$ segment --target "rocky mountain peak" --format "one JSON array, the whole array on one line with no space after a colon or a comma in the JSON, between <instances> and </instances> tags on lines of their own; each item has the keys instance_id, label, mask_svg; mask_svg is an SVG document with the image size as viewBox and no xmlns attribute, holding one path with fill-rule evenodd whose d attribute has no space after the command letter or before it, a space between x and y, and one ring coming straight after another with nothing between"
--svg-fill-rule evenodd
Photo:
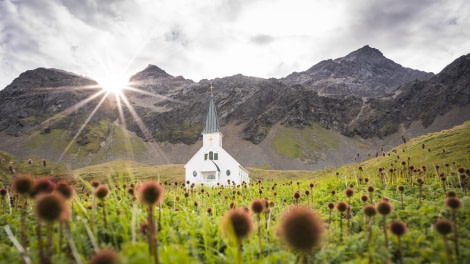
<instances>
[{"instance_id":1,"label":"rocky mountain peak","mask_svg":"<svg viewBox=\"0 0 470 264\"><path fill-rule=\"evenodd\" d=\"M357 50L352 52L346 56L332 60L325 60L313 66L306 71L289 75L282 80L289 85L300 84L318 92L320 95L329 96L346 96L352 94L362 97L371 97L382 96L394 92L399 86L411 81L418 80L428 80L434 74L406 68L385 57L379 50L367 45Z\"/></svg>"},{"instance_id":2,"label":"rocky mountain peak","mask_svg":"<svg viewBox=\"0 0 470 264\"><path fill-rule=\"evenodd\" d=\"M159 79L163 78L174 77L170 75L165 71L157 66L150 64L145 68L145 69L137 73L130 78L130 81L138 81L152 79Z\"/></svg>"}]
</instances>

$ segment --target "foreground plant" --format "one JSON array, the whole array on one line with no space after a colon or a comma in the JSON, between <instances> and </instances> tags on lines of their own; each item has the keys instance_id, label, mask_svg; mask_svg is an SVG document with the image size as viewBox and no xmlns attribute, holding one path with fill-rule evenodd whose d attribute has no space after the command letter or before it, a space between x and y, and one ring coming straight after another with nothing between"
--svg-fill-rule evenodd
<instances>
[{"instance_id":1,"label":"foreground plant","mask_svg":"<svg viewBox=\"0 0 470 264\"><path fill-rule=\"evenodd\" d=\"M120 263L119 258L117 252L111 249L103 249L105 250L101 250L94 255L93 256L90 261L90 264L116 264Z\"/></svg>"},{"instance_id":2,"label":"foreground plant","mask_svg":"<svg viewBox=\"0 0 470 264\"><path fill-rule=\"evenodd\" d=\"M384 237L385 243L385 245L388 249L388 238L386 228L386 217L392 213L393 211L393 207L388 201L384 200L383 200L377 204L377 210L382 216L382 222Z\"/></svg>"},{"instance_id":3,"label":"foreground plant","mask_svg":"<svg viewBox=\"0 0 470 264\"><path fill-rule=\"evenodd\" d=\"M261 248L261 226L260 222L261 218L261 213L265 211L266 206L265 205L265 201L261 199L256 199L254 200L253 200L250 207L252 212L256 215L257 221L257 225L259 242L260 250Z\"/></svg>"},{"instance_id":4,"label":"foreground plant","mask_svg":"<svg viewBox=\"0 0 470 264\"><path fill-rule=\"evenodd\" d=\"M320 245L324 232L323 223L320 217L311 209L304 207L295 207L287 212L282 219L278 231L279 237L290 247L294 250L300 252L302 258L304 263L308 263L308 257L311 252Z\"/></svg>"},{"instance_id":5,"label":"foreground plant","mask_svg":"<svg viewBox=\"0 0 470 264\"><path fill-rule=\"evenodd\" d=\"M235 240L237 248L237 258L236 263L242 263L242 241L252 232L253 228L253 223L251 218L246 210L242 208L238 208L236 209L231 209L230 211L226 212L222 221L222 231L226 236Z\"/></svg>"},{"instance_id":6,"label":"foreground plant","mask_svg":"<svg viewBox=\"0 0 470 264\"><path fill-rule=\"evenodd\" d=\"M59 194L54 192L49 194L43 194L37 197L35 201L35 211L38 221L37 230L39 254L42 263L44 264L51 263L52 249L52 245L53 223L58 222L65 217L64 213L66 207L64 198ZM46 223L47 227L47 244L45 248L44 247L42 238L41 225L42 222Z\"/></svg>"},{"instance_id":7,"label":"foreground plant","mask_svg":"<svg viewBox=\"0 0 470 264\"><path fill-rule=\"evenodd\" d=\"M460 199L456 197L450 197L445 200L445 205L449 208L451 209L451 219L453 224L454 240L454 245L457 258L458 256L459 258L459 251L458 234L456 218L456 212L462 205L462 203Z\"/></svg>"},{"instance_id":8,"label":"foreground plant","mask_svg":"<svg viewBox=\"0 0 470 264\"><path fill-rule=\"evenodd\" d=\"M397 250L399 258L400 263L404 264L403 259L403 258L401 250L401 236L405 235L407 232L407 228L406 224L400 221L392 221L389 226L390 231L395 235L397 236L398 245L397 246Z\"/></svg>"},{"instance_id":9,"label":"foreground plant","mask_svg":"<svg viewBox=\"0 0 470 264\"><path fill-rule=\"evenodd\" d=\"M138 189L138 199L143 205L147 207L148 213L147 221L148 225L147 239L149 248L149 252L151 256L153 256L155 263L158 264L159 262L157 237L156 239L157 231L154 216L154 212L153 210L155 206L160 204L163 198L164 193L164 189L158 182L154 181L149 181L140 185Z\"/></svg>"},{"instance_id":10,"label":"foreground plant","mask_svg":"<svg viewBox=\"0 0 470 264\"><path fill-rule=\"evenodd\" d=\"M448 243L447 235L451 233L453 228L452 222L446 219L438 219L434 224L434 228L438 233L442 235L443 239L443 241L446 253L447 260L450 264L452 257L452 255L451 250Z\"/></svg>"}]
</instances>

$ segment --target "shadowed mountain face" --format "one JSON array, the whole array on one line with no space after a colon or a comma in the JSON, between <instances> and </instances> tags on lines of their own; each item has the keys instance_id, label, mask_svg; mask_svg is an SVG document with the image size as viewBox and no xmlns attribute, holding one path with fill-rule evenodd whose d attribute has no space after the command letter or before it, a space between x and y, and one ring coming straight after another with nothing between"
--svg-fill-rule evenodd
<instances>
[{"instance_id":1,"label":"shadowed mountain face","mask_svg":"<svg viewBox=\"0 0 470 264\"><path fill-rule=\"evenodd\" d=\"M126 96L147 129L144 133L129 110L124 107L125 125L119 121L118 107L114 97L92 96L101 91L96 82L88 78L60 70L40 68L23 73L4 89L0 91L0 137L11 141L11 137L33 137L37 134L60 133L61 137L74 140L77 147L77 153L87 148L86 157L108 145L111 136L117 137L115 127L122 128L144 141L165 142L173 146L183 143L190 146L200 140L210 94L208 87L212 84L221 126L236 126L237 130L225 131L224 135L242 142L262 146L271 145L264 142L276 126L298 129L309 128L315 125L350 138L384 138L415 122L422 122L424 127L429 126L437 116L445 114L455 107L464 107L470 104L470 54L460 57L436 75L406 68L384 57L379 50L366 46L341 58L323 61L303 72L291 74L281 79L265 79L238 75L195 82L179 76L175 78L153 64L129 78L131 86L146 92L125 91ZM81 127L98 104L100 105L87 126ZM82 133L73 139L75 132L82 128ZM76 105L85 100L86 104L80 108ZM170 158L169 162L185 162ZM470 119L470 112L467 117L459 118L465 120ZM101 159L97 158L93 163L99 163ZM455 125L450 121L449 127Z\"/></svg>"}]
</instances>

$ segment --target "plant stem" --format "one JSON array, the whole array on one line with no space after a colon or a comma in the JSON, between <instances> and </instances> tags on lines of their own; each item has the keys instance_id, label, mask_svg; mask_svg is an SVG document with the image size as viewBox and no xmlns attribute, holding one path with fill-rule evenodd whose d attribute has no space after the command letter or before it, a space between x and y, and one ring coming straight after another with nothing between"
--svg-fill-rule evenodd
<instances>
[{"instance_id":1,"label":"plant stem","mask_svg":"<svg viewBox=\"0 0 470 264\"><path fill-rule=\"evenodd\" d=\"M386 248L388 248L388 239L386 227L386 217L384 214L382 222L383 226L383 231L384 235L385 243Z\"/></svg>"},{"instance_id":2,"label":"plant stem","mask_svg":"<svg viewBox=\"0 0 470 264\"><path fill-rule=\"evenodd\" d=\"M457 258L459 257L458 237L457 227L455 211L457 210L453 209L452 212L452 219L453 225L452 227L454 235L454 245Z\"/></svg>"}]
</instances>

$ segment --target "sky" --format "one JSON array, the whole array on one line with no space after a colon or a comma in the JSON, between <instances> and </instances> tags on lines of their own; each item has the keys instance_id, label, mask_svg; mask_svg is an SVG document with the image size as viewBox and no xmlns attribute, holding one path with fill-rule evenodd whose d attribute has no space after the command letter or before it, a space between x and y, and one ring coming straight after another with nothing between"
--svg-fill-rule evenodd
<instances>
[{"instance_id":1,"label":"sky","mask_svg":"<svg viewBox=\"0 0 470 264\"><path fill-rule=\"evenodd\" d=\"M128 80L130 76L142 70L149 64L156 65L174 76L181 76L196 81L239 74L267 78L281 78L293 72L304 71L322 60L339 58L366 45L379 49L386 57L406 67L437 73L455 59L470 52L470 1L465 0L232 0L39 0L0 0L0 89L4 88L23 72L41 67L61 69L91 78L99 82L114 79Z\"/></svg>"}]
</instances>

